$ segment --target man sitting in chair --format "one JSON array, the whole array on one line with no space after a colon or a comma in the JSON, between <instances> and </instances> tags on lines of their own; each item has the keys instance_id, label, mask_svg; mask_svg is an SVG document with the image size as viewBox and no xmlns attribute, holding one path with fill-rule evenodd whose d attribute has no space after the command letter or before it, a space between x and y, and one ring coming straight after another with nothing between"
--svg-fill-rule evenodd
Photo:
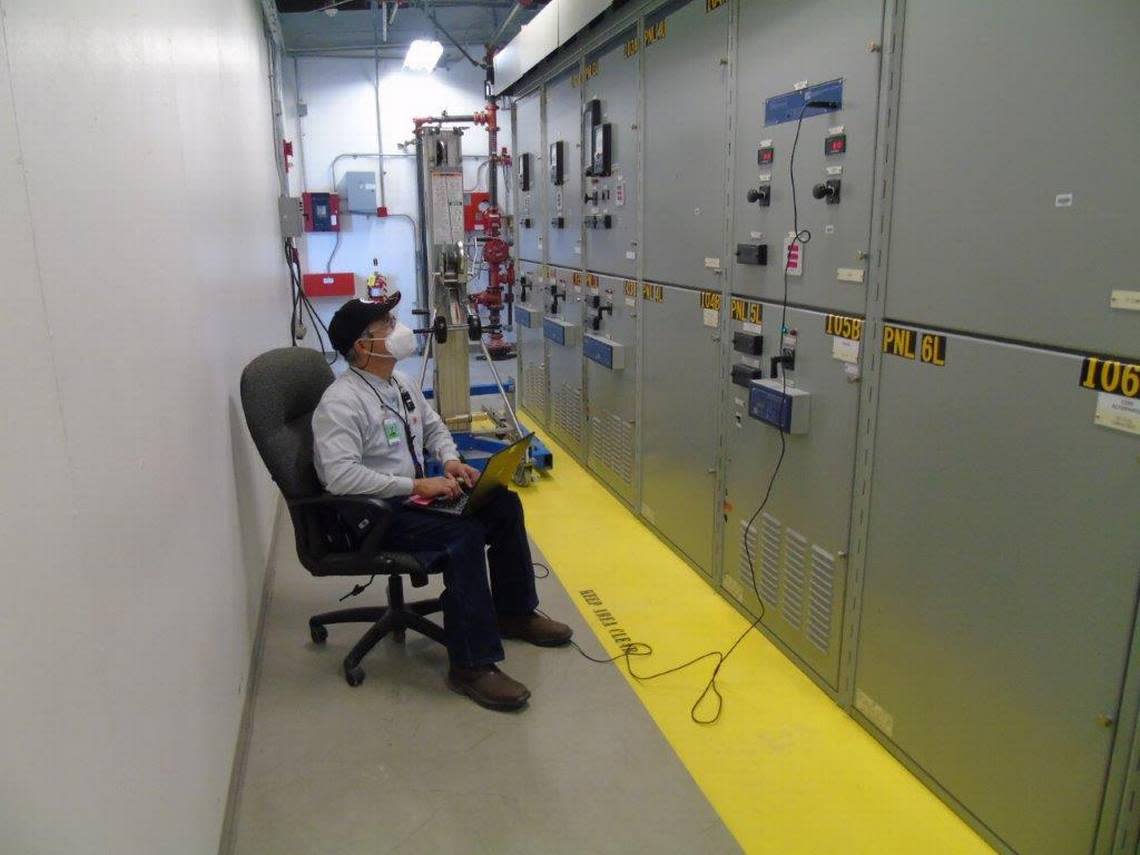
<instances>
[{"instance_id":1,"label":"man sitting in chair","mask_svg":"<svg viewBox=\"0 0 1140 855\"><path fill-rule=\"evenodd\" d=\"M470 516L448 517L404 507L402 499L414 495L428 498L457 496L479 477L479 472L461 461L450 432L414 382L394 368L398 360L416 354L415 334L390 313L400 298L400 293L376 302L349 300L335 314L328 328L332 345L347 360L349 368L326 390L313 416L316 471L327 492L343 495L371 495L395 501L394 519L383 543L386 549L412 552L445 549L449 557L443 572L445 590L442 596L445 633L450 662L448 685L481 705L496 710L515 710L526 704L531 692L495 666L505 658L500 638L518 638L543 647L568 644L573 631L567 626L536 613L538 599L521 503L515 493L501 489L494 500ZM426 478L423 466L425 450L441 460L446 475Z\"/></svg>"}]
</instances>

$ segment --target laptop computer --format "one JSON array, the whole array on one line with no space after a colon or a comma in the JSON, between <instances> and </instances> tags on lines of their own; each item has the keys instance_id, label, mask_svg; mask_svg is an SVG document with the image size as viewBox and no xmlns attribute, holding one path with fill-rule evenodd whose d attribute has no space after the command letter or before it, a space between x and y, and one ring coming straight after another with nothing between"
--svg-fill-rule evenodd
<instances>
[{"instance_id":1,"label":"laptop computer","mask_svg":"<svg viewBox=\"0 0 1140 855\"><path fill-rule=\"evenodd\" d=\"M406 508L458 517L473 514L488 503L498 489L507 487L524 459L531 437L527 435L499 451L489 458L482 473L473 488L457 497L429 499L417 496L410 497L403 503Z\"/></svg>"}]
</instances>

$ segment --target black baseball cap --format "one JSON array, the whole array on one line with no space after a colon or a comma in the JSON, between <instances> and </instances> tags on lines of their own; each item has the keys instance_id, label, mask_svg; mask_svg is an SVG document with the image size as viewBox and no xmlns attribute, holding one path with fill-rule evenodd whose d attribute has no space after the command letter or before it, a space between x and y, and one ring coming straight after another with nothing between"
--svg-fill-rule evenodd
<instances>
[{"instance_id":1,"label":"black baseball cap","mask_svg":"<svg viewBox=\"0 0 1140 855\"><path fill-rule=\"evenodd\" d=\"M398 291L388 297L375 301L355 299L347 301L335 313L328 327L329 337L333 346L342 356L346 356L369 325L375 321L384 319L400 301L402 294Z\"/></svg>"}]
</instances>

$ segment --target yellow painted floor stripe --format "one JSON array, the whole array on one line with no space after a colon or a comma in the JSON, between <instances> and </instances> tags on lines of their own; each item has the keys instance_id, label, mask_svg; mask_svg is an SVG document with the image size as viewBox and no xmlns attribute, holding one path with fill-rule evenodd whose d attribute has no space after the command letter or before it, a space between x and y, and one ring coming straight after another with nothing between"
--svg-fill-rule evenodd
<instances>
[{"instance_id":1,"label":"yellow painted floor stripe","mask_svg":"<svg viewBox=\"0 0 1140 855\"><path fill-rule=\"evenodd\" d=\"M721 721L708 727L691 723L688 711L710 675L714 660L646 684L626 678L707 798L747 853L989 853L992 849L759 633L752 633L734 653L717 680L725 699ZM654 656L633 659L639 673L661 670L711 649L725 650L747 625L744 619L566 452L540 433L555 451L555 471L530 489L521 490L530 533L611 656L620 650L609 634L616 628L654 647ZM592 589L602 604L590 607L578 592ZM614 624L605 626L595 609L607 609Z\"/></svg>"}]
</instances>

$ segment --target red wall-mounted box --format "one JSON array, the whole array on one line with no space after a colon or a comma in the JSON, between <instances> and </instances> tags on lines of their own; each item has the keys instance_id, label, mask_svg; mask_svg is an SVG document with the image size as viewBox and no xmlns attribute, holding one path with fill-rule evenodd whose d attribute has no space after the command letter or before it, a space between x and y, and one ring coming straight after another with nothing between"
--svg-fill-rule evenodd
<instances>
[{"instance_id":1,"label":"red wall-mounted box","mask_svg":"<svg viewBox=\"0 0 1140 855\"><path fill-rule=\"evenodd\" d=\"M343 273L311 273L303 275L302 282L304 293L310 297L322 297L343 296L350 297L355 295L355 275L351 272Z\"/></svg>"},{"instance_id":2,"label":"red wall-mounted box","mask_svg":"<svg viewBox=\"0 0 1140 855\"><path fill-rule=\"evenodd\" d=\"M473 192L466 194L467 200L464 205L464 231L468 233L479 231L485 231L487 225L485 211L481 209L482 205L489 204L490 196L489 192Z\"/></svg>"}]
</instances>

